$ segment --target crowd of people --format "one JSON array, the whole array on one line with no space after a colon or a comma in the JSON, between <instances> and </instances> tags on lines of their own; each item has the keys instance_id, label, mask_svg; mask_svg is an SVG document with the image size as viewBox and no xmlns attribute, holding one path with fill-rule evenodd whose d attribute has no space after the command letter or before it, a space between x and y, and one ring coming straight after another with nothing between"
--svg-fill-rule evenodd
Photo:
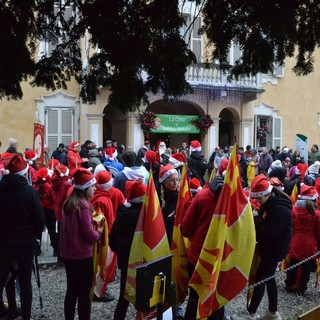
<instances>
[{"instance_id":1,"label":"crowd of people","mask_svg":"<svg viewBox=\"0 0 320 320\"><path fill-rule=\"evenodd\" d=\"M75 319L76 309L79 319L90 319L92 301L107 302L115 298L108 293L107 284L116 278L116 268L120 269L120 290L114 320L126 319L126 311L129 303L124 296L130 248L150 174L154 180L170 247L172 240L182 167L186 164L192 199L184 211L181 227L182 235L189 239L188 256L188 271L191 278L200 254L224 182L224 178L233 146L217 147L207 161L202 153L201 143L196 140L189 142L183 141L180 148L169 148L164 141L158 141L153 148L147 140L136 153L130 147L118 146L116 141L108 140L103 148L88 140L81 145L77 140L66 146L62 143L50 154L45 146L42 168L36 166L37 153L29 148L22 152L18 152L18 141L10 137L8 148L0 157L0 205L2 209L0 216L0 286L2 294L6 293L8 307L1 298L0 318L13 319L20 313L24 320L30 319L32 300L31 276L35 255L41 254L41 236L46 225L54 255L64 265L67 277L67 290L64 303L65 319ZM310 273L315 271L315 259L303 261L319 252L320 238L320 212L318 208L320 188L320 153L317 145L312 145L307 159L303 159L298 152L285 147L268 150L264 147L253 148L249 145L236 150L242 185L252 206L257 242L255 254L260 262L255 274L255 281L262 283L255 287L247 314L232 319L257 319L257 310L267 287L269 308L261 319L281 319L277 306L277 286L274 275L280 261L285 260L290 267L286 280L286 291L303 296L308 286ZM190 287L188 304L185 310L180 304L176 309L176 319L196 319L198 295L196 291ZM20 288L21 311L17 306L15 295L15 286L18 280ZM211 315L208 319L225 319L224 307Z\"/></svg>"}]
</instances>

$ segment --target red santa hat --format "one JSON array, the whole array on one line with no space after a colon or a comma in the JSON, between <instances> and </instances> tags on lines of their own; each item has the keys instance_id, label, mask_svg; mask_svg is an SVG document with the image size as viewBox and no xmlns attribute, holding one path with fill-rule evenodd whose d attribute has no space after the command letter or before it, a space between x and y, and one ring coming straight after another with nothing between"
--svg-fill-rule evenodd
<instances>
[{"instance_id":1,"label":"red santa hat","mask_svg":"<svg viewBox=\"0 0 320 320\"><path fill-rule=\"evenodd\" d=\"M184 153L176 152L178 153L174 153L172 156L172 158L173 158L181 162L182 162L186 163L187 161L187 159Z\"/></svg>"},{"instance_id":2,"label":"red santa hat","mask_svg":"<svg viewBox=\"0 0 320 320\"><path fill-rule=\"evenodd\" d=\"M69 170L67 166L66 168L66 166L62 164L58 164L58 165L54 167L54 174L55 172L56 176L58 176L62 177L70 175L69 174Z\"/></svg>"},{"instance_id":3,"label":"red santa hat","mask_svg":"<svg viewBox=\"0 0 320 320\"><path fill-rule=\"evenodd\" d=\"M75 151L76 151L76 148L79 147L80 147L80 146L79 142L74 141L70 143L72 144L69 145L69 149Z\"/></svg>"},{"instance_id":4,"label":"red santa hat","mask_svg":"<svg viewBox=\"0 0 320 320\"><path fill-rule=\"evenodd\" d=\"M29 167L28 163L24 160L20 154L5 153L1 158L0 161L3 165L5 169L3 173L6 175L7 174L16 174L23 175L28 171Z\"/></svg>"},{"instance_id":5,"label":"red santa hat","mask_svg":"<svg viewBox=\"0 0 320 320\"><path fill-rule=\"evenodd\" d=\"M190 146L190 150L191 152L195 151L199 151L200 152L202 148L200 142L197 140L193 140L192 142L191 140Z\"/></svg>"},{"instance_id":6,"label":"red santa hat","mask_svg":"<svg viewBox=\"0 0 320 320\"><path fill-rule=\"evenodd\" d=\"M108 147L105 150L106 155L111 158L116 158L118 154L116 148L112 146Z\"/></svg>"},{"instance_id":7,"label":"red santa hat","mask_svg":"<svg viewBox=\"0 0 320 320\"><path fill-rule=\"evenodd\" d=\"M252 181L251 188L250 197L253 198L264 196L270 193L271 192L273 187L267 179L265 175L261 174L258 174Z\"/></svg>"},{"instance_id":8,"label":"red santa hat","mask_svg":"<svg viewBox=\"0 0 320 320\"><path fill-rule=\"evenodd\" d=\"M146 162L150 164L155 163L156 161L157 156L156 152L152 150L148 150L147 152L146 150L145 156Z\"/></svg>"},{"instance_id":9,"label":"red santa hat","mask_svg":"<svg viewBox=\"0 0 320 320\"><path fill-rule=\"evenodd\" d=\"M189 182L190 191L194 193L196 193L201 190L202 190L202 188L199 180L195 177L193 177Z\"/></svg>"},{"instance_id":10,"label":"red santa hat","mask_svg":"<svg viewBox=\"0 0 320 320\"><path fill-rule=\"evenodd\" d=\"M309 186L303 183L302 182L300 190L300 194L298 196L299 199L304 200L315 200L318 198L318 194L315 187L313 186Z\"/></svg>"},{"instance_id":11,"label":"red santa hat","mask_svg":"<svg viewBox=\"0 0 320 320\"><path fill-rule=\"evenodd\" d=\"M37 153L34 150L30 149L31 150L24 151L24 160L28 162L30 164L32 164L34 160L35 161L38 157Z\"/></svg>"},{"instance_id":12,"label":"red santa hat","mask_svg":"<svg viewBox=\"0 0 320 320\"><path fill-rule=\"evenodd\" d=\"M96 183L97 188L102 189L109 189L113 184L113 180L111 175L107 170L103 170L99 172L95 175L95 177L97 182Z\"/></svg>"},{"instance_id":13,"label":"red santa hat","mask_svg":"<svg viewBox=\"0 0 320 320\"><path fill-rule=\"evenodd\" d=\"M301 176L301 181L304 181L304 178L307 171L308 165L304 163L298 163L296 167L296 174L300 174Z\"/></svg>"},{"instance_id":14,"label":"red santa hat","mask_svg":"<svg viewBox=\"0 0 320 320\"><path fill-rule=\"evenodd\" d=\"M227 158L223 158L221 161L219 166L217 172L219 175L223 176L223 174L227 169L229 160Z\"/></svg>"},{"instance_id":15,"label":"red santa hat","mask_svg":"<svg viewBox=\"0 0 320 320\"><path fill-rule=\"evenodd\" d=\"M53 169L61 163L56 159L53 158L49 160L48 164L48 168L53 171L55 170Z\"/></svg>"},{"instance_id":16,"label":"red santa hat","mask_svg":"<svg viewBox=\"0 0 320 320\"><path fill-rule=\"evenodd\" d=\"M128 180L125 185L126 197L127 202L125 204L126 207L130 207L132 202L133 203L139 203L143 202L147 187L147 186L140 181L136 180Z\"/></svg>"},{"instance_id":17,"label":"red santa hat","mask_svg":"<svg viewBox=\"0 0 320 320\"><path fill-rule=\"evenodd\" d=\"M159 182L161 183L171 175L175 173L179 174L178 173L177 170L173 168L174 167L170 164L166 164L168 165L163 166L160 168L159 177Z\"/></svg>"},{"instance_id":18,"label":"red santa hat","mask_svg":"<svg viewBox=\"0 0 320 320\"><path fill-rule=\"evenodd\" d=\"M92 186L96 183L96 180L93 174L85 168L80 167L75 169L74 169L71 174L73 179L74 184L74 188L82 190L84 190Z\"/></svg>"},{"instance_id":19,"label":"red santa hat","mask_svg":"<svg viewBox=\"0 0 320 320\"><path fill-rule=\"evenodd\" d=\"M37 179L42 181L51 183L50 172L47 168L44 167L40 169L36 172Z\"/></svg>"}]
</instances>

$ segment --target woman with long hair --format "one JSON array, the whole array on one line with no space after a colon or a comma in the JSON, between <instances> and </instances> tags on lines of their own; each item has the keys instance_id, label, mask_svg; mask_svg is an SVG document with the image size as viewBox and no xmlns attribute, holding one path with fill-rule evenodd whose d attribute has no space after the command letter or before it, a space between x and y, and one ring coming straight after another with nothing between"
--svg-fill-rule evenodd
<instances>
[{"instance_id":1,"label":"woman with long hair","mask_svg":"<svg viewBox=\"0 0 320 320\"><path fill-rule=\"evenodd\" d=\"M61 225L61 249L60 254L65 266L67 278L67 290L64 303L65 320L73 320L75 316L75 310L77 302L78 304L78 314L79 320L90 320L91 306L90 291L92 286L93 276L93 264L92 255L94 243L100 239L100 232L94 230L92 214L93 208L89 199L94 193L96 180L92 174L84 168L78 168L73 171L72 175L74 183L74 188L70 195L66 200L63 206Z\"/></svg>"}]
</instances>

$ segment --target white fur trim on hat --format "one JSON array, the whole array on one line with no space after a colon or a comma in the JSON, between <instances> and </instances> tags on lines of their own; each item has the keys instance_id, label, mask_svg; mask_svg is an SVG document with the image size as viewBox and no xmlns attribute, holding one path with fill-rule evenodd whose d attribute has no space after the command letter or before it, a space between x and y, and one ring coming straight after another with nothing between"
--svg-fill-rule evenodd
<instances>
[{"instance_id":1,"label":"white fur trim on hat","mask_svg":"<svg viewBox=\"0 0 320 320\"><path fill-rule=\"evenodd\" d=\"M175 173L178 173L176 169L172 168L173 169L168 170L160 177L159 178L159 182L161 183L165 180L171 175Z\"/></svg>"},{"instance_id":2,"label":"white fur trim on hat","mask_svg":"<svg viewBox=\"0 0 320 320\"><path fill-rule=\"evenodd\" d=\"M190 188L190 191L194 193L198 193L197 192L202 190L202 187L200 186L196 189L194 189Z\"/></svg>"},{"instance_id":3,"label":"white fur trim on hat","mask_svg":"<svg viewBox=\"0 0 320 320\"><path fill-rule=\"evenodd\" d=\"M96 179L94 178L91 180L90 180L84 184L82 185L80 185L74 184L74 188L82 190L84 190L94 185L95 185L96 181Z\"/></svg>"},{"instance_id":4,"label":"white fur trim on hat","mask_svg":"<svg viewBox=\"0 0 320 320\"><path fill-rule=\"evenodd\" d=\"M317 193L312 196L311 197L309 196L298 195L298 198L302 200L314 200L318 198L318 194Z\"/></svg>"},{"instance_id":5,"label":"white fur trim on hat","mask_svg":"<svg viewBox=\"0 0 320 320\"><path fill-rule=\"evenodd\" d=\"M111 178L108 182L101 184L96 184L97 188L101 189L105 189L110 188L113 184L113 179L111 176Z\"/></svg>"},{"instance_id":6,"label":"white fur trim on hat","mask_svg":"<svg viewBox=\"0 0 320 320\"><path fill-rule=\"evenodd\" d=\"M27 166L22 170L18 172L12 173L14 174L23 175L28 172L29 168L29 164L27 162ZM9 173L10 173L9 169L8 172Z\"/></svg>"},{"instance_id":7,"label":"white fur trim on hat","mask_svg":"<svg viewBox=\"0 0 320 320\"><path fill-rule=\"evenodd\" d=\"M268 188L266 190L257 192L252 192L251 190L250 195L250 197L254 198L264 196L268 194L272 191L273 187L271 184L270 184Z\"/></svg>"}]
</instances>

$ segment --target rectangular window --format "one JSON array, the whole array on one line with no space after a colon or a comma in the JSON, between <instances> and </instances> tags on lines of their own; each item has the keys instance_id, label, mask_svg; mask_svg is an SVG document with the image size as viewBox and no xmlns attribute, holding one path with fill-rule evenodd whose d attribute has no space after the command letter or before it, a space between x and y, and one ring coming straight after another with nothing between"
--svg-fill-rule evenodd
<instances>
[{"instance_id":1,"label":"rectangular window","mask_svg":"<svg viewBox=\"0 0 320 320\"><path fill-rule=\"evenodd\" d=\"M282 118L280 117L274 117L273 120L273 140L272 147L274 148L282 145Z\"/></svg>"},{"instance_id":2,"label":"rectangular window","mask_svg":"<svg viewBox=\"0 0 320 320\"><path fill-rule=\"evenodd\" d=\"M50 150L55 150L59 143L63 143L68 146L73 140L74 132L74 113L72 108L47 107L45 114L46 114L45 121L46 133L45 141L47 141Z\"/></svg>"}]
</instances>

